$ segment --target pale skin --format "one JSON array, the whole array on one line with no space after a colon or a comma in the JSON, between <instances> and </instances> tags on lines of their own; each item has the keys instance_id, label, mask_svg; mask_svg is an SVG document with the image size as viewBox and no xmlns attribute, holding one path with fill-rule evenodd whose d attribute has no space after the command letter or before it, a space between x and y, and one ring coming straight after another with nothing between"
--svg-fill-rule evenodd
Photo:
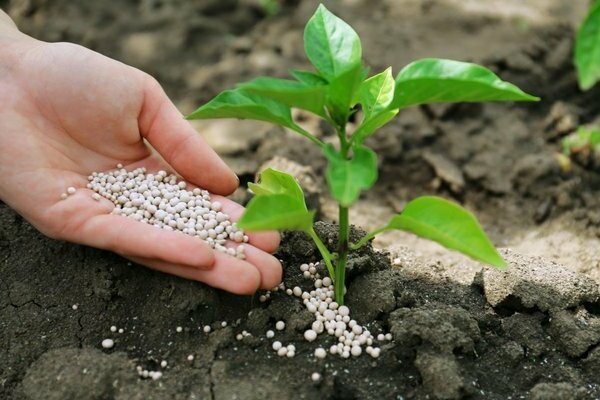
<instances>
[{"instance_id":1,"label":"pale skin","mask_svg":"<svg viewBox=\"0 0 600 400\"><path fill-rule=\"evenodd\" d=\"M166 231L125 217L109 214L114 205L107 200L95 201L86 185L90 172L114 169L119 162L129 169L144 166L150 171L162 169L176 173L190 183L209 190L234 220L241 216L243 207L223 197L233 192L239 184L237 177L202 139L171 102L156 80L141 71L74 44L41 42L21 33L6 14L0 11L0 198L47 236L112 251L138 263L163 272L198 281L237 294L251 294L260 288L271 289L281 281L281 264L271 254L279 245L279 236L276 232L250 233L244 261L213 250L201 240L181 233ZM60 196L70 185L79 189L64 201Z\"/></svg>"}]
</instances>

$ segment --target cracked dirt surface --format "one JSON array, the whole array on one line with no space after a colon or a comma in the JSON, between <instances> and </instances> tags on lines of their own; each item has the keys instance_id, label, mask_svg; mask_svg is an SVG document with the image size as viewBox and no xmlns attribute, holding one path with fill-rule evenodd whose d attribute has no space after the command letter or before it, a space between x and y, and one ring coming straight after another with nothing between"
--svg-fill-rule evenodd
<instances>
[{"instance_id":1,"label":"cracked dirt surface","mask_svg":"<svg viewBox=\"0 0 600 400\"><path fill-rule=\"evenodd\" d=\"M23 399L201 399L328 398L332 399L443 398L508 399L543 391L539 383L561 383L568 398L591 399L600 395L595 373L600 367L597 345L600 341L600 309L598 284L583 275L570 272L557 289L546 284L560 267L542 260L532 260L514 253L503 253L513 267L511 275L482 275L469 284L427 279L414 272L428 267L408 253L396 268L391 268L387 256L367 249L353 256L349 264L362 269L351 269L348 302L357 321L369 321L371 331L391 330L395 340L383 344L381 357L376 360L366 356L349 361L331 356L320 362L312 356L317 344L326 348L333 343L330 337L320 336L315 343L306 343L300 335L313 321L299 299L277 291L266 304L256 298L230 296L199 284L159 274L137 266L108 253L71 246L81 262L65 263L61 269L36 269L36 264L11 260L23 275L19 291L40 281L55 294L55 301L32 299L18 306L7 305L0 312L3 352L1 397ZM286 236L279 254L287 263L285 278L287 285L306 285L297 266L306 259L316 259L317 252L307 238L296 234ZM279 318L287 321L286 330L276 333L276 340L297 345L297 355L293 360L276 356L264 334ZM39 240L34 246L24 242L13 245L22 259L44 248L60 248L65 245L31 234ZM169 360L159 381L138 379L135 368L158 369L161 360ZM496 279L527 280L529 287L509 286L504 300L497 300ZM316 225L325 242L334 242L336 233L329 224ZM556 297L554 290L574 301L545 307L543 302ZM100 342L108 336L116 340L113 350L98 350ZM14 215L4 205L0 210L0 222ZM309 379L312 372L321 372L324 379L316 384ZM245 329L252 334L239 342L234 336ZM585 297L576 297L578 285L588 288ZM112 324L125 330L121 334L108 331ZM213 331L206 335L201 327L210 322ZM95 267L85 266L84 260L95 259ZM78 279L88 282L76 293ZM220 326L225 315L229 325ZM183 331L177 334L175 326L183 326ZM528 273L526 265L537 266Z\"/></svg>"}]
</instances>

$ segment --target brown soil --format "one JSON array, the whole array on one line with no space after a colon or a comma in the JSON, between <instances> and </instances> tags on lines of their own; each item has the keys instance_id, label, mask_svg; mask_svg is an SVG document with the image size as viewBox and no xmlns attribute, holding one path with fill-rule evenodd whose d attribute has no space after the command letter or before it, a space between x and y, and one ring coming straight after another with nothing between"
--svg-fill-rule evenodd
<instances>
[{"instance_id":1,"label":"brown soil","mask_svg":"<svg viewBox=\"0 0 600 400\"><path fill-rule=\"evenodd\" d=\"M316 362L301 333L310 321L299 300L277 293L265 304L255 298L230 296L198 284L162 275L131 264L112 254L44 238L5 205L0 206L0 374L0 398L39 399L257 398L356 399L518 399L600 399L600 307L597 284L600 280L600 172L576 161L571 172L562 171L556 158L559 138L580 124L594 122L600 114L600 88L584 93L578 91L571 59L574 24L580 19L585 6L562 1L340 0L326 4L355 27L362 39L366 59L375 72L392 64L396 71L414 58L433 56L480 62L496 71L501 77L544 99L536 104L439 105L408 110L368 142L380 155L380 179L374 191L361 199L351 214L354 223L366 229L374 228L418 194L433 193L457 200L476 212L495 242L503 248L512 268L503 276L406 234L390 233L377 238L373 245L389 253L356 254L348 299L358 321L391 330L395 337L376 362L368 357L343 361L329 355L325 362ZM284 76L288 69L308 67L302 54L301 31L316 2L286 1L279 15L269 18L253 0L159 1L0 1L24 31L47 41L67 40L79 43L155 74L185 113L233 84L260 75ZM220 121L197 124L201 133L234 167L244 182L252 179L261 164L278 154L311 168L318 183L323 183L324 159L310 144L288 132L245 121ZM279 254L286 264L286 283L299 282L298 264L319 259L313 247L300 235L287 235ZM288 325L279 338L298 345L295 359L275 357L263 333L282 317ZM170 362L160 381L139 380L134 367L156 368L162 358ZM336 220L331 200L314 190L323 220ZM297 116L326 139L330 134L308 115ZM100 340L115 336L115 350L101 350ZM234 335L245 329L254 335L238 343ZM325 379L319 383L310 382L310 373L319 371ZM197 329L208 322L215 330L208 336ZM332 235L330 225L318 225L322 236ZM125 329L124 334L110 334L111 324ZM222 320L230 321L228 328L217 328ZM543 256L560 264L527 256ZM248 199L242 189L235 198Z\"/></svg>"}]
</instances>

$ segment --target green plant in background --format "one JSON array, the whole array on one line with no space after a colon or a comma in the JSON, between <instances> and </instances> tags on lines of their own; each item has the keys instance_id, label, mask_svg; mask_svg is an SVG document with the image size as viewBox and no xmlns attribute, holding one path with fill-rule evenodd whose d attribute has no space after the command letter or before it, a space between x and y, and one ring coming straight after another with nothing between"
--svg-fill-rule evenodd
<instances>
[{"instance_id":1,"label":"green plant in background","mask_svg":"<svg viewBox=\"0 0 600 400\"><path fill-rule=\"evenodd\" d=\"M489 70L479 65L443 59L425 59L416 61L404 67L394 80L391 68L370 77L362 62L362 46L358 35L349 25L320 5L305 27L304 36L305 53L317 72L292 70L293 80L262 77L223 92L188 116L189 119L228 118L243 118L272 122L292 130L307 138L320 147L328 162L326 177L331 196L339 203L339 240L336 253L330 253L313 229L314 211L307 209L302 190L292 176L272 169L263 170L258 183L248 185L254 195L238 224L245 230L294 230L306 232L315 242L334 282L336 301L343 305L345 269L349 251L360 248L378 233L394 229L403 230L434 241L482 262L498 267L504 267L505 263L492 244L473 215L456 204L438 197L424 196L409 202L401 213L354 244L349 243L349 207L357 201L361 192L373 186L377 179L377 155L364 144L365 140L394 117L400 110L415 105L442 102L519 101L537 101L537 98L502 80ZM331 124L337 134L339 147L327 144L295 123L291 116L291 107L312 112ZM346 131L349 118L359 109L363 112L356 130L351 135Z\"/></svg>"},{"instance_id":2,"label":"green plant in background","mask_svg":"<svg viewBox=\"0 0 600 400\"><path fill-rule=\"evenodd\" d=\"M280 11L281 7L280 2L280 0L259 0L259 3L261 7L264 11L267 16L272 16L270 17L277 15Z\"/></svg>"},{"instance_id":3,"label":"green plant in background","mask_svg":"<svg viewBox=\"0 0 600 400\"><path fill-rule=\"evenodd\" d=\"M600 129L593 127L589 127L579 126L577 131L563 138L562 143L563 154L569 156L580 153L588 155L595 152L600 154Z\"/></svg>"},{"instance_id":4,"label":"green plant in background","mask_svg":"<svg viewBox=\"0 0 600 400\"><path fill-rule=\"evenodd\" d=\"M592 5L578 30L575 40L574 61L576 68L579 85L582 90L588 90L600 80L600 2L596 1Z\"/></svg>"},{"instance_id":5,"label":"green plant in background","mask_svg":"<svg viewBox=\"0 0 600 400\"><path fill-rule=\"evenodd\" d=\"M595 0L590 8L576 35L574 55L574 63L576 67L578 81L581 89L585 91L593 87L600 79L600 2ZM579 127L576 131L564 137L561 141L563 154L570 157L574 154L583 154L587 156L594 153L600 154L600 130L592 127Z\"/></svg>"}]
</instances>

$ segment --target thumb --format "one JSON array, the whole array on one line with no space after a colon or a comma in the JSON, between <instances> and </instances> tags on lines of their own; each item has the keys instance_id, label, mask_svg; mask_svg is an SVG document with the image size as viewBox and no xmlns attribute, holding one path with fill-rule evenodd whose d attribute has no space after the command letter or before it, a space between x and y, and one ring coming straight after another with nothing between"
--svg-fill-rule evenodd
<instances>
[{"instance_id":1,"label":"thumb","mask_svg":"<svg viewBox=\"0 0 600 400\"><path fill-rule=\"evenodd\" d=\"M233 172L207 143L201 138L188 121L186 121L168 97L160 85L154 78L147 76L144 86L144 101L138 120L139 129L141 134L175 170L179 174L186 180L211 192L224 195L232 193L239 184L239 180Z\"/></svg>"}]
</instances>

